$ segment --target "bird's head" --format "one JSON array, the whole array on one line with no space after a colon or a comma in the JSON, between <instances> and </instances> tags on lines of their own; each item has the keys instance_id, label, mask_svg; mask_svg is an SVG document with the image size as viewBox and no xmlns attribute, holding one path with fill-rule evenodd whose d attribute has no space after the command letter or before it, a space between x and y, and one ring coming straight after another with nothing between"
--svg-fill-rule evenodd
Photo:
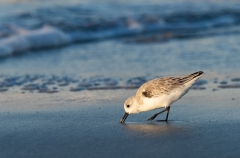
<instances>
[{"instance_id":1,"label":"bird's head","mask_svg":"<svg viewBox=\"0 0 240 158\"><path fill-rule=\"evenodd\" d=\"M120 121L120 123L124 123L129 114L135 113L139 113L137 103L136 97L134 96L133 96L129 98L125 101L124 105L125 113L123 117Z\"/></svg>"}]
</instances>

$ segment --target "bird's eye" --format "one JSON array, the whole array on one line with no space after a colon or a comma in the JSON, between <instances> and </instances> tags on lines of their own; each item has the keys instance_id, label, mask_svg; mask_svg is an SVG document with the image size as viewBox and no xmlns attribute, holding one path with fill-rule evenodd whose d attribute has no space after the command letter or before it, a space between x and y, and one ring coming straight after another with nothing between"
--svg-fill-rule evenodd
<instances>
[{"instance_id":1,"label":"bird's eye","mask_svg":"<svg viewBox=\"0 0 240 158\"><path fill-rule=\"evenodd\" d=\"M131 105L127 105L127 108L131 107L129 106Z\"/></svg>"}]
</instances>

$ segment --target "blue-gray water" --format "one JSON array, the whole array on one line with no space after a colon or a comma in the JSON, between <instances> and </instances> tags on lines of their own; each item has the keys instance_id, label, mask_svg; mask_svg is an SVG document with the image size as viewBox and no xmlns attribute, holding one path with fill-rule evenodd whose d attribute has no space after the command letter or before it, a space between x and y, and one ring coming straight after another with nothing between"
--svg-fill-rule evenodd
<instances>
[{"instance_id":1,"label":"blue-gray water","mask_svg":"<svg viewBox=\"0 0 240 158\"><path fill-rule=\"evenodd\" d=\"M44 2L40 1L12 2L1 2L0 29L0 55L3 56L35 50L65 46L74 43L80 43L105 40L106 39L117 39L121 37L128 37L127 42L161 42L176 39L180 40L184 39L231 34L240 34L239 25L240 21L239 2L235 1L226 2L224 1L171 1L153 1L147 2L137 0L132 2L105 0L107 1L71 1L67 3L62 1L48 1Z\"/></svg>"},{"instance_id":2,"label":"blue-gray water","mask_svg":"<svg viewBox=\"0 0 240 158\"><path fill-rule=\"evenodd\" d=\"M67 85L71 83L88 82L92 77L102 79L109 79L117 84L126 86L126 81L137 77L144 78L144 81L156 77L168 75L184 75L201 70L213 78L217 74L233 77L239 77L240 45L239 39L240 21L239 1L221 1L153 1L147 2L138 0L130 2L105 0L107 1L71 1L67 3L63 1L35 1L15 2L9 1L1 2L0 27L0 69L1 73L0 82L1 91L6 91L9 87L26 84L29 88L40 86L47 90L46 84L54 85L61 77L62 85ZM44 86L29 83L39 78L43 80ZM72 90L81 90L81 87L74 85Z\"/></svg>"}]
</instances>

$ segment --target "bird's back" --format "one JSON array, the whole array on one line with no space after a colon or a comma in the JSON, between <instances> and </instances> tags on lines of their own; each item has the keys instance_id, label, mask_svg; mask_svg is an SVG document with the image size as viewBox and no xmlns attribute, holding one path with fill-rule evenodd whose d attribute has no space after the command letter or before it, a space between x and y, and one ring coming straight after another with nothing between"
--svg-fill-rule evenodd
<instances>
[{"instance_id":1,"label":"bird's back","mask_svg":"<svg viewBox=\"0 0 240 158\"><path fill-rule=\"evenodd\" d=\"M196 80L200 78L203 74L203 72L201 71L195 73L184 76L178 77L169 77L157 78L149 81L143 84L138 90L136 94L137 99L138 97L139 103L140 104L142 104L144 99L148 99L158 98L161 96L167 97L168 98L163 99L169 101L169 103L167 101L166 104L169 104L169 105L179 99L185 94L186 94L188 90Z\"/></svg>"}]
</instances>

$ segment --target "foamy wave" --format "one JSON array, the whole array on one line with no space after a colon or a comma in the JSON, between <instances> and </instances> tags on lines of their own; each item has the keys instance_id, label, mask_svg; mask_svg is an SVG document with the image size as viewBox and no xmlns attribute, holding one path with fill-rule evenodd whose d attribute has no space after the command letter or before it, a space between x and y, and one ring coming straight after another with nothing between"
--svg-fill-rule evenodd
<instances>
[{"instance_id":1,"label":"foamy wave","mask_svg":"<svg viewBox=\"0 0 240 158\"><path fill-rule=\"evenodd\" d=\"M177 11L170 14L162 15L157 12L151 15L152 14L142 16L137 14L123 17L119 16L110 19L107 17L99 15L99 17L85 15L76 20L75 16L81 9L73 7L74 9L69 14L69 16L64 17L62 10L67 9L63 7L50 14L46 14L44 11L33 13L25 14L21 16L17 16L10 21L6 20L9 23L1 24L0 22L0 57L25 52L31 50L36 50L41 49L58 47L76 42L87 42L107 39L111 38L126 37L130 36L134 38L141 38L134 41L165 41L174 38L187 38L209 36L221 34L226 32L229 33L236 33L236 29L233 27L239 27L240 23L240 12L235 10L225 10L202 12L185 12ZM19 28L19 26L26 28L36 29L35 30L31 30ZM142 38L139 36L145 36L151 35L150 37ZM9 27L8 24L17 26L14 27ZM46 26L41 27L44 23ZM92 14L94 15L97 13L93 12ZM240 32L238 28L237 33ZM218 30L222 28L224 30Z\"/></svg>"},{"instance_id":2,"label":"foamy wave","mask_svg":"<svg viewBox=\"0 0 240 158\"><path fill-rule=\"evenodd\" d=\"M58 29L53 27L47 26L45 26L41 28L36 30L24 30L19 28L15 28L16 32L17 33L11 36L0 40L0 56L4 56L23 52L30 50L37 49L49 48L58 47L71 43L71 39L70 36Z\"/></svg>"}]
</instances>

